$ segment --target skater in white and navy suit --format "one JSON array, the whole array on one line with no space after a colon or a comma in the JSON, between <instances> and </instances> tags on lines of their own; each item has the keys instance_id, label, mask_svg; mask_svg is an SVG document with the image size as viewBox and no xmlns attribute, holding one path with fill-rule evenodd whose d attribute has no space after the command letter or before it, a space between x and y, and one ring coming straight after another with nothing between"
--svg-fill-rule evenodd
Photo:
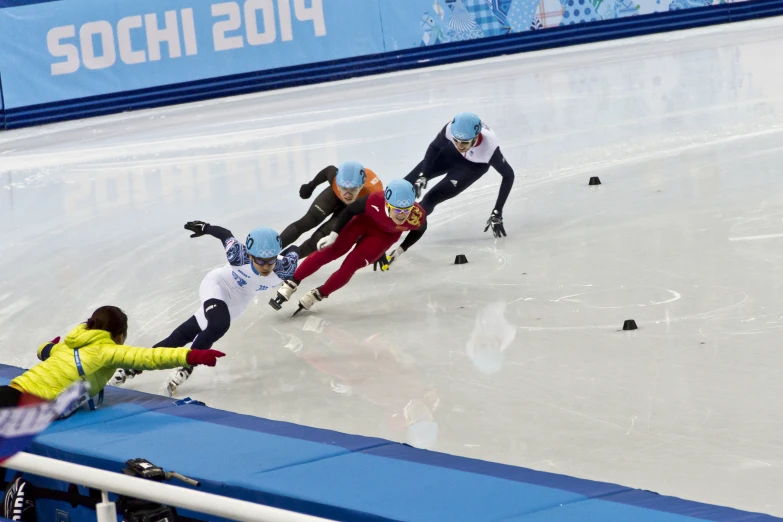
<instances>
[{"instance_id":1,"label":"skater in white and navy suit","mask_svg":"<svg viewBox=\"0 0 783 522\"><path fill-rule=\"evenodd\" d=\"M478 116L472 113L465 112L459 114L445 126L429 146L423 160L404 178L416 187L417 199L431 179L446 174L424 197L420 203L427 215L431 215L437 205L456 196L478 180L492 167L503 177L497 200L486 225L485 231L491 228L495 237L506 236L502 216L502 211L514 182L514 172L501 152L496 134L487 126L483 124Z\"/></svg>"}]
</instances>

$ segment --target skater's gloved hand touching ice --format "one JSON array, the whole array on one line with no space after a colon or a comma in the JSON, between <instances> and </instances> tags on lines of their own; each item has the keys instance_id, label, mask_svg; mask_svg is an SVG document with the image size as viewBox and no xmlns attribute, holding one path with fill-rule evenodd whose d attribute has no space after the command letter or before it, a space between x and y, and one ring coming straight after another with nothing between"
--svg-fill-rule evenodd
<instances>
[{"instance_id":1,"label":"skater's gloved hand touching ice","mask_svg":"<svg viewBox=\"0 0 783 522\"><path fill-rule=\"evenodd\" d=\"M194 238L202 236L206 234L205 229L209 224L205 222L196 220L198 221L193 221L187 222L184 226L185 229L190 231L194 233L189 237Z\"/></svg>"},{"instance_id":2,"label":"skater's gloved hand touching ice","mask_svg":"<svg viewBox=\"0 0 783 522\"><path fill-rule=\"evenodd\" d=\"M493 211L490 217L487 221L484 231L485 232L491 228L493 234L495 238L505 237L507 236L506 232L504 228L502 214L497 210L493 210Z\"/></svg>"},{"instance_id":3,"label":"skater's gloved hand touching ice","mask_svg":"<svg viewBox=\"0 0 783 522\"><path fill-rule=\"evenodd\" d=\"M389 268L390 260L388 255L384 252L373 264L373 272L378 270L383 271L387 271Z\"/></svg>"},{"instance_id":4,"label":"skater's gloved hand touching ice","mask_svg":"<svg viewBox=\"0 0 783 522\"><path fill-rule=\"evenodd\" d=\"M380 270L385 271L389 270L392 263L396 260L401 257L405 250L401 245L391 252L390 256L385 253L377 260L374 262L373 267L374 271Z\"/></svg>"},{"instance_id":5,"label":"skater's gloved hand touching ice","mask_svg":"<svg viewBox=\"0 0 783 522\"><path fill-rule=\"evenodd\" d=\"M209 349L205 350L191 350L187 356L187 362L189 366L204 365L214 367L216 364L218 358L226 356L224 355L226 354L216 350Z\"/></svg>"}]
</instances>

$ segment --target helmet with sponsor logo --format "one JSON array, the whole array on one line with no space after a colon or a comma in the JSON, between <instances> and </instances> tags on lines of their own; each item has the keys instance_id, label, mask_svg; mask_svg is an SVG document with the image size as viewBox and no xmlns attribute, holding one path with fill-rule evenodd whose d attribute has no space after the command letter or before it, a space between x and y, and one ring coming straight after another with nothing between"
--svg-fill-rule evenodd
<instances>
[{"instance_id":1,"label":"helmet with sponsor logo","mask_svg":"<svg viewBox=\"0 0 783 522\"><path fill-rule=\"evenodd\" d=\"M463 112L456 115L451 124L451 133L457 140L464 141L469 141L474 139L480 134L482 127L482 123L480 119L476 114L468 112Z\"/></svg>"},{"instance_id":2,"label":"helmet with sponsor logo","mask_svg":"<svg viewBox=\"0 0 783 522\"><path fill-rule=\"evenodd\" d=\"M364 186L366 179L366 175L365 170L361 163L354 161L348 161L339 165L335 183L340 187L348 189L360 188Z\"/></svg>"},{"instance_id":3,"label":"helmet with sponsor logo","mask_svg":"<svg viewBox=\"0 0 783 522\"><path fill-rule=\"evenodd\" d=\"M415 189L411 183L404 179L398 179L390 182L387 187L384 194L386 203L391 206L397 208L408 208L413 206L415 202Z\"/></svg>"},{"instance_id":4,"label":"helmet with sponsor logo","mask_svg":"<svg viewBox=\"0 0 783 522\"><path fill-rule=\"evenodd\" d=\"M254 257L259 258L273 258L278 256L282 249L280 236L276 231L270 228L261 227L251 231L246 240L246 247L249 254Z\"/></svg>"}]
</instances>

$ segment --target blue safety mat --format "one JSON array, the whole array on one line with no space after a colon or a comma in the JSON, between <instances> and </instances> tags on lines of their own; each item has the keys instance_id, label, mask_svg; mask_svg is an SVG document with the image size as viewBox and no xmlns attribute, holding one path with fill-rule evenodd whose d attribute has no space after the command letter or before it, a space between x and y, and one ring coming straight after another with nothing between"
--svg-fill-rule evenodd
<instances>
[{"instance_id":1,"label":"blue safety mat","mask_svg":"<svg viewBox=\"0 0 783 522\"><path fill-rule=\"evenodd\" d=\"M140 457L202 481L201 490L338 520L494 521L499 520L542 521L600 521L617 520L682 522L700 520L735 521L781 520L774 517L678 499L616 485L422 450L381 439L351 435L232 413L192 404L176 405L173 399L126 390L107 388L105 405L96 412L79 412L67 420L57 422L35 440L34 453L119 472L127 459ZM5 384L21 370L0 364L0 384Z\"/></svg>"}]
</instances>

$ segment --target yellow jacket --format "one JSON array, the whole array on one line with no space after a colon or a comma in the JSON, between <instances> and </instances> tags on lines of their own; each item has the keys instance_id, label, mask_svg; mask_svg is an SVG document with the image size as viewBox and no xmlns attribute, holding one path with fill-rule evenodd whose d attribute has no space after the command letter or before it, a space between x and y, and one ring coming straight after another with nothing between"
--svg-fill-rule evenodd
<instances>
[{"instance_id":1,"label":"yellow jacket","mask_svg":"<svg viewBox=\"0 0 783 522\"><path fill-rule=\"evenodd\" d=\"M146 348L117 345L108 332L101 330L88 330L85 324L80 324L67 335L64 341L53 346L47 359L11 381L11 385L20 390L51 401L73 383L81 379L75 363L74 350L79 349L79 354L86 380L90 386L89 394L95 396L102 390L118 368L144 370L168 369L187 365L188 348ZM43 344L38 350L39 360L42 356Z\"/></svg>"}]
</instances>

